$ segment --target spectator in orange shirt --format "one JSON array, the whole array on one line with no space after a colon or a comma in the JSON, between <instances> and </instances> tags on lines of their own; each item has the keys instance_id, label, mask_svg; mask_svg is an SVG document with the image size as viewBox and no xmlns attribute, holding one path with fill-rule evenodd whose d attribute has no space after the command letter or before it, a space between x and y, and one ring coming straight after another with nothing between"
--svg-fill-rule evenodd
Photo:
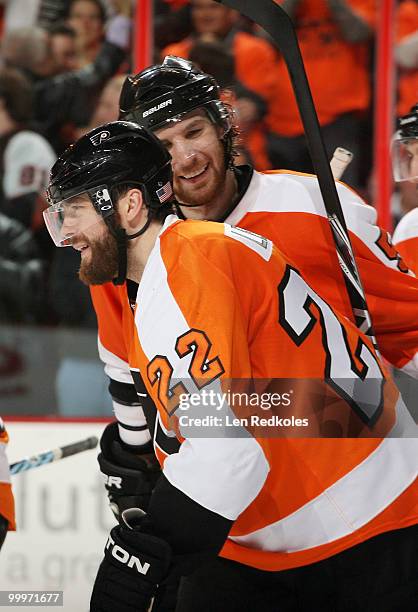
<instances>
[{"instance_id":1,"label":"spectator in orange shirt","mask_svg":"<svg viewBox=\"0 0 418 612\"><path fill-rule=\"evenodd\" d=\"M285 0L282 4L294 23L329 157L337 146L342 146L354 152L354 158L346 172L344 181L357 188L361 182L360 170L362 166L361 152L364 146L361 134L362 118L368 113L370 103L369 58L367 44L371 39L375 14L375 0ZM277 103L272 107L272 113L269 118L269 128L275 135L271 137L270 157L274 167L283 167L312 173L312 167L293 91L283 58L280 59L279 66Z\"/></svg>"},{"instance_id":2,"label":"spectator in orange shirt","mask_svg":"<svg viewBox=\"0 0 418 612\"><path fill-rule=\"evenodd\" d=\"M418 91L418 2L415 0L405 0L399 4L397 12L397 29L396 34L397 44L395 50L395 56L400 70L398 82L398 101L397 112L398 116L405 115L416 102Z\"/></svg>"},{"instance_id":3,"label":"spectator in orange shirt","mask_svg":"<svg viewBox=\"0 0 418 612\"><path fill-rule=\"evenodd\" d=\"M248 33L237 30L238 13L211 0L192 0L191 4L192 12L193 34L182 41L171 45L165 48L163 55L174 55L189 59L190 48L199 40L222 42L226 48L231 50L234 58L236 78L249 90L261 96L267 106L267 116L271 111L273 104L277 102L277 87L279 75L277 68L277 53L268 42ZM260 116L258 107L254 104L251 117L248 109L248 121L257 121Z\"/></svg>"}]
</instances>

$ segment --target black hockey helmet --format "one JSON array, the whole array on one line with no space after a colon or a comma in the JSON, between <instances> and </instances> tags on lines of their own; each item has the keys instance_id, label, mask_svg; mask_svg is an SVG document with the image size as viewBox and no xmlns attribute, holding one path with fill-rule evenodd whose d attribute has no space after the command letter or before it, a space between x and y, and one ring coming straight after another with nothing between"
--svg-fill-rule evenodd
<instances>
[{"instance_id":1,"label":"black hockey helmet","mask_svg":"<svg viewBox=\"0 0 418 612\"><path fill-rule=\"evenodd\" d=\"M411 168L411 145L418 143L418 103L411 108L409 113L397 119L397 130L392 141L392 159L394 179L398 182L405 181L417 180L416 171Z\"/></svg>"},{"instance_id":2,"label":"black hockey helmet","mask_svg":"<svg viewBox=\"0 0 418 612\"><path fill-rule=\"evenodd\" d=\"M45 221L52 238L57 246L67 246L72 244L73 234L64 233L63 228L64 220L76 196L86 195L91 202L97 214L101 216L118 242L119 252L119 273L118 282L124 282L126 271L126 241L144 233L158 210L165 208L170 214L173 197L171 182L172 178L171 158L168 152L151 132L131 122L117 121L93 129L68 148L57 160L51 170L47 196L50 206L44 213ZM149 211L147 222L143 228L133 235L127 235L115 220L115 204L112 200L112 190L122 184L136 185L140 188ZM72 206L74 216L76 206Z\"/></svg>"},{"instance_id":3,"label":"black hockey helmet","mask_svg":"<svg viewBox=\"0 0 418 612\"><path fill-rule=\"evenodd\" d=\"M411 108L409 113L397 119L397 127L399 134L402 138L418 138L418 103Z\"/></svg>"},{"instance_id":4,"label":"black hockey helmet","mask_svg":"<svg viewBox=\"0 0 418 612\"><path fill-rule=\"evenodd\" d=\"M202 107L207 113L212 122L222 127L224 132L223 138L228 164L232 156L232 129L231 110L220 98L220 89L216 81L212 76L201 71L190 61L174 56L166 56L162 64L152 66L135 75L126 79L121 92L120 101L120 113L119 118L135 122L140 125L153 130L168 126L172 122L179 122L187 113Z\"/></svg>"}]
</instances>

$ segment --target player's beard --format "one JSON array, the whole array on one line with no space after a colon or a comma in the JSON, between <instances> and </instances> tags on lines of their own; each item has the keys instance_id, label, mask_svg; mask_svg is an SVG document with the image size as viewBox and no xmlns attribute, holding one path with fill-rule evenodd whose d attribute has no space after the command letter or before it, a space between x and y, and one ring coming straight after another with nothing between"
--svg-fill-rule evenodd
<instances>
[{"instance_id":1,"label":"player's beard","mask_svg":"<svg viewBox=\"0 0 418 612\"><path fill-rule=\"evenodd\" d=\"M82 282L87 285L100 285L111 281L118 276L119 261L117 243L114 237L106 227L106 234L102 238L95 240L89 240L84 236L85 242L90 248L89 258L81 261L79 272L79 277Z\"/></svg>"}]
</instances>

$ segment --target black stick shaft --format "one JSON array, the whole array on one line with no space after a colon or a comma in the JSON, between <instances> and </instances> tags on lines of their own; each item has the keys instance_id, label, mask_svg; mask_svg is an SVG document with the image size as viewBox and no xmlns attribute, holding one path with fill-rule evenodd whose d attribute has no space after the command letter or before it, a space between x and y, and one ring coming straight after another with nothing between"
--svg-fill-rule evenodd
<instances>
[{"instance_id":1,"label":"black stick shaft","mask_svg":"<svg viewBox=\"0 0 418 612\"><path fill-rule=\"evenodd\" d=\"M96 436L92 436L84 440L66 445L60 447L62 453L60 458L64 458L83 451L95 448L97 446L98 440Z\"/></svg>"}]
</instances>

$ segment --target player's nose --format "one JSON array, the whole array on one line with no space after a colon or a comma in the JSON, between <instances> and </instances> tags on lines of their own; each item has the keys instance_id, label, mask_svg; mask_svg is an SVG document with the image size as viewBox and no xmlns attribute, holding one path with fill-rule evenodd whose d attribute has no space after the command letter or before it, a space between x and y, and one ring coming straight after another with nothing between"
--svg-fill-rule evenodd
<instances>
[{"instance_id":1,"label":"player's nose","mask_svg":"<svg viewBox=\"0 0 418 612\"><path fill-rule=\"evenodd\" d=\"M179 173L181 170L189 168L194 164L196 159L198 155L198 152L192 143L188 143L184 141L174 144L170 152L172 157L172 168L175 173Z\"/></svg>"}]
</instances>

